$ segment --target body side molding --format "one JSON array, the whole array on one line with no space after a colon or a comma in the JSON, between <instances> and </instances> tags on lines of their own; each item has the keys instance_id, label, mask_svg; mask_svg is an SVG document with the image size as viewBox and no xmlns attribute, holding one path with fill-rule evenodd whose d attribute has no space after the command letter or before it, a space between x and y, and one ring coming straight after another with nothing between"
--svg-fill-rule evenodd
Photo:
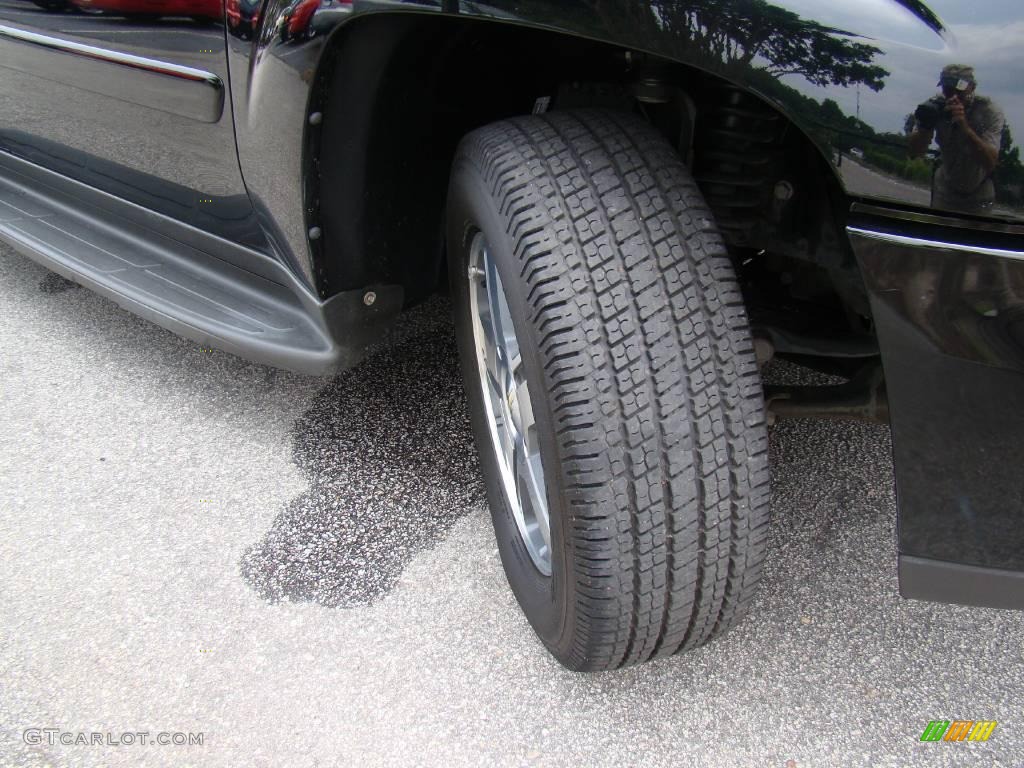
<instances>
[{"instance_id":1,"label":"body side molding","mask_svg":"<svg viewBox=\"0 0 1024 768\"><path fill-rule=\"evenodd\" d=\"M217 123L222 116L225 102L225 88L222 79L217 75L203 70L98 47L28 31L0 24L0 66L161 111L183 116L205 123ZM73 57L73 62L63 57Z\"/></svg>"}]
</instances>

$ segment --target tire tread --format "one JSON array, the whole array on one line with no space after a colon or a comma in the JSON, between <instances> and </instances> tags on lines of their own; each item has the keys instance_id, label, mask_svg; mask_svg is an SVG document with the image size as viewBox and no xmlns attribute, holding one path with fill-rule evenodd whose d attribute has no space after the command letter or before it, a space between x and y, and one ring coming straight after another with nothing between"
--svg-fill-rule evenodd
<instances>
[{"instance_id":1,"label":"tire tread","mask_svg":"<svg viewBox=\"0 0 1024 768\"><path fill-rule=\"evenodd\" d=\"M673 149L646 123L632 115L601 110L581 110L510 119L474 131L463 140L459 154L475 165L497 201L525 283L554 418L560 462L558 479L571 519L570 554L573 559L574 643L562 662L575 669L611 669L691 649L722 633L748 611L765 555L768 519L767 439L760 380L743 302L728 254L700 192Z\"/></svg>"}]
</instances>

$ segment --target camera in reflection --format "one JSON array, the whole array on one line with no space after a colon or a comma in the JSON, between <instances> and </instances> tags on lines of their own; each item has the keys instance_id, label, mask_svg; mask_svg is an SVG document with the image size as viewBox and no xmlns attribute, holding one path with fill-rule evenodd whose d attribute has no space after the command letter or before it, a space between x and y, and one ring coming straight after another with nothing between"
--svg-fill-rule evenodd
<instances>
[{"instance_id":1,"label":"camera in reflection","mask_svg":"<svg viewBox=\"0 0 1024 768\"><path fill-rule=\"evenodd\" d=\"M933 130L938 124L944 113L946 112L947 102L945 98L941 96L936 96L929 99L918 106L914 112L914 116L918 126L926 130Z\"/></svg>"}]
</instances>

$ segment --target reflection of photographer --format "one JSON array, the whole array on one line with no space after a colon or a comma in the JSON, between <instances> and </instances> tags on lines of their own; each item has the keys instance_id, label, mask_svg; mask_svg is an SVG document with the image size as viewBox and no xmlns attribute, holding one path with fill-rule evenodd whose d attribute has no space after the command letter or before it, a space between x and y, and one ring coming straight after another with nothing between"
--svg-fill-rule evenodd
<instances>
[{"instance_id":1,"label":"reflection of photographer","mask_svg":"<svg viewBox=\"0 0 1024 768\"><path fill-rule=\"evenodd\" d=\"M976 94L976 81L973 68L965 65L948 65L942 71L939 83L943 93L919 105L914 114L914 128L907 141L911 156L922 156L934 138L941 152L941 165L935 176L932 206L951 210L974 211L990 207L995 199L995 188L992 176L997 165L1001 138L1005 121L1002 111L991 99Z\"/></svg>"}]
</instances>

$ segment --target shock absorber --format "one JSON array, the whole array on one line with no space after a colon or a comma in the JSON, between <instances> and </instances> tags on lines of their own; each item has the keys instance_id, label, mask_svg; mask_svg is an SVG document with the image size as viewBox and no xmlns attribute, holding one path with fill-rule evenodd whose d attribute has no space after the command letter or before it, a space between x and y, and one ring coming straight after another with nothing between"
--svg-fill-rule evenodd
<instances>
[{"instance_id":1,"label":"shock absorber","mask_svg":"<svg viewBox=\"0 0 1024 768\"><path fill-rule=\"evenodd\" d=\"M756 232L765 222L764 212L771 210L774 185L783 159L781 145L783 126L780 116L756 97L733 86L723 84L709 89L701 100L697 118L695 144L695 177L727 243L733 246L748 246L757 242Z\"/></svg>"}]
</instances>

